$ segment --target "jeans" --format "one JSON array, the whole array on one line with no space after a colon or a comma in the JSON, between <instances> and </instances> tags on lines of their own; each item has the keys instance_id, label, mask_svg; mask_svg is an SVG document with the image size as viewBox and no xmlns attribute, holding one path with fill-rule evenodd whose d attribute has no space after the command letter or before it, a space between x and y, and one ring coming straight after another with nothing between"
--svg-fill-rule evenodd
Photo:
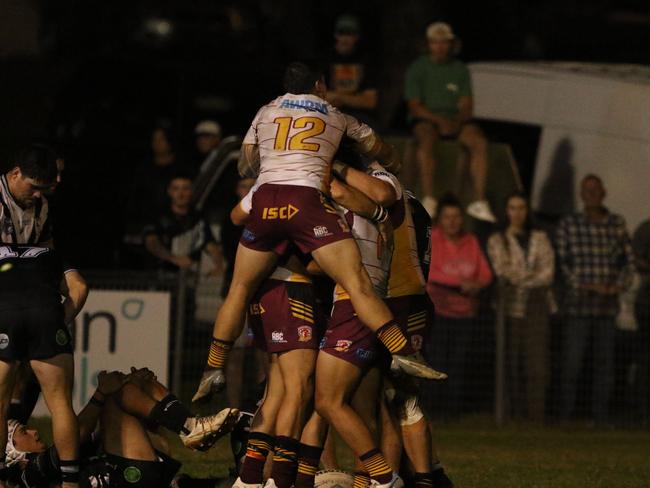
<instances>
[{"instance_id":1,"label":"jeans","mask_svg":"<svg viewBox=\"0 0 650 488\"><path fill-rule=\"evenodd\" d=\"M591 342L593 353L592 380L592 406L591 410L594 422L601 423L608 421L610 396L614 380L615 326L615 317L567 317L564 329L563 339L564 343L564 355L562 373L562 394L561 417L565 420L569 419L574 411L578 386L578 382L587 349Z\"/></svg>"}]
</instances>

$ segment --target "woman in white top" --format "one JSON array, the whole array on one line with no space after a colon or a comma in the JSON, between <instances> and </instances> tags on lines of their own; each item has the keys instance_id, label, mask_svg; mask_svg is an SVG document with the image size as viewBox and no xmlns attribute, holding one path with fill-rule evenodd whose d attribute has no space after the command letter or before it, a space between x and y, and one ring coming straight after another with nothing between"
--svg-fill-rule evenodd
<instances>
[{"instance_id":1,"label":"woman in white top","mask_svg":"<svg viewBox=\"0 0 650 488\"><path fill-rule=\"evenodd\" d=\"M506 223L500 231L493 234L488 241L488 254L500 283L501 299L505 300L507 372L507 392L513 416L527 414L529 419L540 422L544 421L544 410L549 372L549 314L555 310L550 288L554 276L555 259L553 249L546 233L533 226L526 197L520 193L515 193L506 200Z\"/></svg>"}]
</instances>

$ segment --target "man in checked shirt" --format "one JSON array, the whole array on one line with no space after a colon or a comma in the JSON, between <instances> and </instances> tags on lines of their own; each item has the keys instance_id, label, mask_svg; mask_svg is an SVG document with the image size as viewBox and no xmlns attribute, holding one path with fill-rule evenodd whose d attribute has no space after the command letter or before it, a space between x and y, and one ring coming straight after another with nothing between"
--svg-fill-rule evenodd
<instances>
[{"instance_id":1,"label":"man in checked shirt","mask_svg":"<svg viewBox=\"0 0 650 488\"><path fill-rule=\"evenodd\" d=\"M609 400L614 378L615 320L619 306L618 296L630 283L634 264L632 248L623 217L612 213L602 204L606 193L601 177L591 174L584 177L581 183L581 196L584 206L583 211L565 217L560 223L557 234L557 252L558 262L567 290L564 303L565 324L563 338L564 348L561 415L566 421L572 414L575 404L578 381L587 348L591 342L593 349L593 363L592 411L593 419L598 425L607 422Z\"/></svg>"}]
</instances>

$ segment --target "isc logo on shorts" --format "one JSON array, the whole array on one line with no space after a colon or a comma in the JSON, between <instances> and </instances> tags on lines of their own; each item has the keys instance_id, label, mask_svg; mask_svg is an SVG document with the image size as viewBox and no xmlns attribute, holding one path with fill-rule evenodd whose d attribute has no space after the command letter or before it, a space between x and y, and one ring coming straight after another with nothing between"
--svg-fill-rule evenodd
<instances>
[{"instance_id":1,"label":"isc logo on shorts","mask_svg":"<svg viewBox=\"0 0 650 488\"><path fill-rule=\"evenodd\" d=\"M299 212L299 209L290 204L282 207L264 207L262 215L262 219L268 220L279 219L286 220L290 220L295 214Z\"/></svg>"},{"instance_id":2,"label":"isc logo on shorts","mask_svg":"<svg viewBox=\"0 0 650 488\"><path fill-rule=\"evenodd\" d=\"M262 307L261 303L251 303L250 306L249 310L251 315L262 315L265 311L266 310Z\"/></svg>"}]
</instances>

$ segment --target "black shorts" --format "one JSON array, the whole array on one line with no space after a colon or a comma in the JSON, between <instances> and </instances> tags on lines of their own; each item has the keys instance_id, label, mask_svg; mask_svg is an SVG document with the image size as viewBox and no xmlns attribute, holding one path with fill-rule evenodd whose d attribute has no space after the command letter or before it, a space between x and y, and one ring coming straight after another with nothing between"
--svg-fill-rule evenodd
<instances>
[{"instance_id":1,"label":"black shorts","mask_svg":"<svg viewBox=\"0 0 650 488\"><path fill-rule=\"evenodd\" d=\"M110 454L104 455L104 461L106 465L110 488L151 488L168 487L176 474L180 468L181 463L157 451L159 461L148 461L134 460Z\"/></svg>"},{"instance_id":2,"label":"black shorts","mask_svg":"<svg viewBox=\"0 0 650 488\"><path fill-rule=\"evenodd\" d=\"M35 306L30 308L12 309L0 311L0 359L10 361L38 359L48 359L64 353L73 354L72 339L64 320L63 306L53 307L41 307Z\"/></svg>"}]
</instances>

